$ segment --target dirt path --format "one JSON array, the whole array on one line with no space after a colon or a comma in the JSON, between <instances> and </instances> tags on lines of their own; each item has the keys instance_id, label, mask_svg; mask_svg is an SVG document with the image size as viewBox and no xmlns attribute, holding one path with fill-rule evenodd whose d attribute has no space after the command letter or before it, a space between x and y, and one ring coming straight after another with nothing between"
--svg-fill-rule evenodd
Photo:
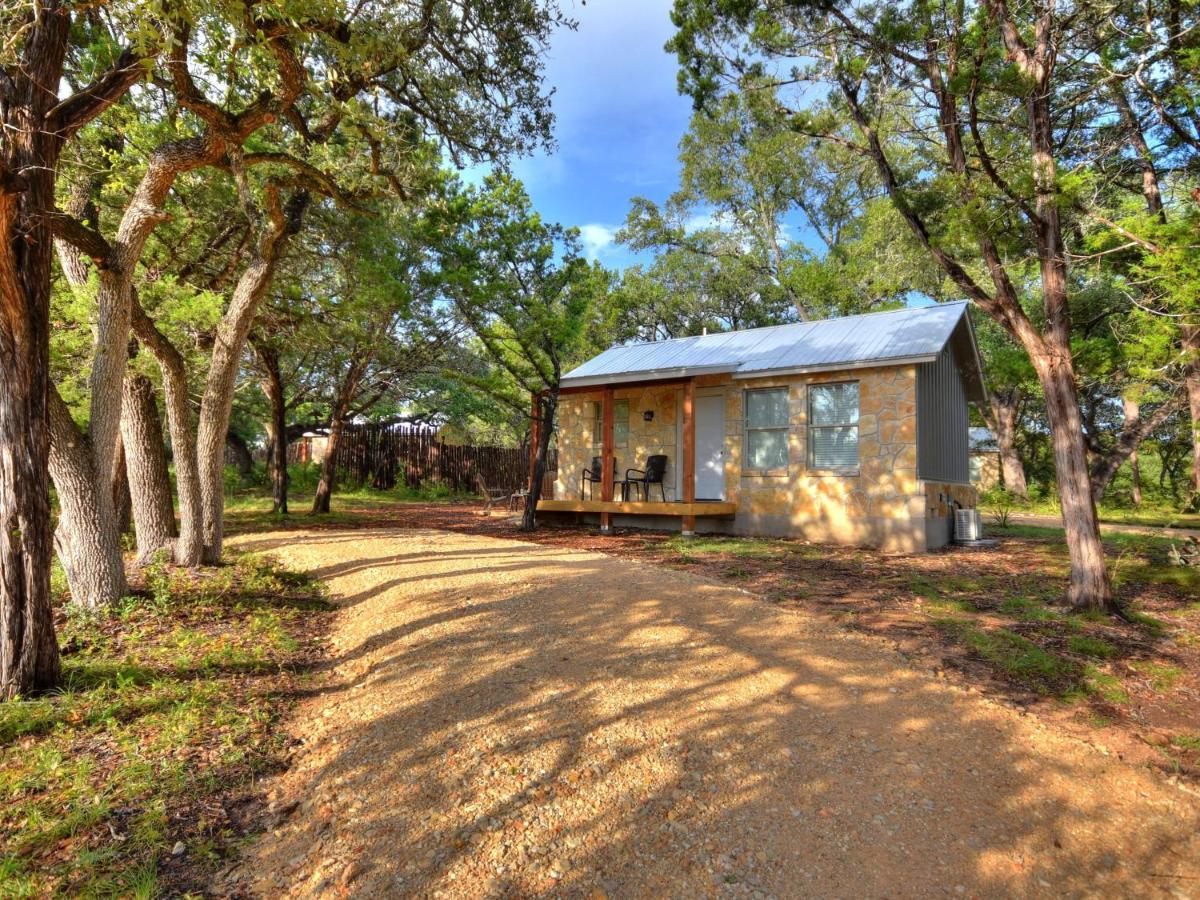
<instances>
[{"instance_id":1,"label":"dirt path","mask_svg":"<svg viewBox=\"0 0 1200 900\"><path fill-rule=\"evenodd\" d=\"M1193 896L1200 885L1200 800L1183 789L1040 727L1011 710L913 671L895 653L723 585L591 553L436 531L374 530L256 535L238 541L321 575L344 605L333 640L337 667L325 689L303 703L291 728L304 742L291 769L271 787L280 823L249 849L230 881L257 895L691 897L1106 895Z\"/></svg>"}]
</instances>

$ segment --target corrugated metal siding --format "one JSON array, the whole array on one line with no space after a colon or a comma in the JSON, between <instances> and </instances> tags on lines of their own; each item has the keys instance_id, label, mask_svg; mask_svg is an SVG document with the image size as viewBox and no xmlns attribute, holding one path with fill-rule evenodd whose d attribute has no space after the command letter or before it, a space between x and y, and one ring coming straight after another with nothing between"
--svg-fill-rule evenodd
<instances>
[{"instance_id":1,"label":"corrugated metal siding","mask_svg":"<svg viewBox=\"0 0 1200 900\"><path fill-rule=\"evenodd\" d=\"M959 302L832 319L613 347L566 374L561 383L569 387L573 380L640 373L652 378L653 372L704 367L716 367L741 374L813 367L831 367L859 362L932 357L941 351L965 314L966 304Z\"/></svg>"},{"instance_id":2,"label":"corrugated metal siding","mask_svg":"<svg viewBox=\"0 0 1200 900\"><path fill-rule=\"evenodd\" d=\"M919 365L917 375L917 419L918 477L922 479L959 483L969 483L969 414L967 398L952 346L946 346L934 362Z\"/></svg>"}]
</instances>

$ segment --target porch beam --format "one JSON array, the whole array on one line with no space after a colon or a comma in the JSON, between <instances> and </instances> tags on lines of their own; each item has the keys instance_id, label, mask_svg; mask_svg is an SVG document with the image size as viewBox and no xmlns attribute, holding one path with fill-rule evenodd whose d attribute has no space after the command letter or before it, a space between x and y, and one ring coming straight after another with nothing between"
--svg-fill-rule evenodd
<instances>
[{"instance_id":1,"label":"porch beam","mask_svg":"<svg viewBox=\"0 0 1200 900\"><path fill-rule=\"evenodd\" d=\"M601 471L602 501L607 503L613 500L614 483L613 474L614 448L614 428L613 423L614 405L614 387L608 386L603 389L602 402L602 440ZM607 511L601 514L601 532L608 533L611 529L611 518Z\"/></svg>"},{"instance_id":2,"label":"porch beam","mask_svg":"<svg viewBox=\"0 0 1200 900\"><path fill-rule=\"evenodd\" d=\"M689 504L695 502L695 474L696 456L695 433L695 382L693 378L684 382L682 404L682 480L683 502ZM695 530L695 515L685 515L682 519L682 533L686 536L693 535Z\"/></svg>"}]
</instances>

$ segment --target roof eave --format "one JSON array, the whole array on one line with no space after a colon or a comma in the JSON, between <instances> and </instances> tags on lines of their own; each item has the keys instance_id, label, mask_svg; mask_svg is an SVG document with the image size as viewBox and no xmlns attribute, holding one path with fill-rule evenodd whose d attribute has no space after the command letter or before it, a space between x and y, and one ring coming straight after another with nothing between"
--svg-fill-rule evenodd
<instances>
[{"instance_id":1,"label":"roof eave","mask_svg":"<svg viewBox=\"0 0 1200 900\"><path fill-rule=\"evenodd\" d=\"M733 377L738 380L818 373L869 368L883 368L932 362L937 359L937 355L922 354L899 357L884 357L774 369L760 369L736 372Z\"/></svg>"},{"instance_id":2,"label":"roof eave","mask_svg":"<svg viewBox=\"0 0 1200 900\"><path fill-rule=\"evenodd\" d=\"M589 376L563 377L560 383L561 388L598 387L614 384L626 384L647 381L660 381L665 379L694 377L703 375L732 373L735 369L727 364L708 366L674 367L633 372Z\"/></svg>"}]
</instances>

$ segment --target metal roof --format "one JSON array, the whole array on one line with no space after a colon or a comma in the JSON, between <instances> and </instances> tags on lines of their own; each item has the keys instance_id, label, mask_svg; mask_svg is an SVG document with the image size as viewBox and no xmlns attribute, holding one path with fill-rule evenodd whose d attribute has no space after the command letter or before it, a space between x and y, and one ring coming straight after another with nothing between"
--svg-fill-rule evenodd
<instances>
[{"instance_id":1,"label":"metal roof","mask_svg":"<svg viewBox=\"0 0 1200 900\"><path fill-rule=\"evenodd\" d=\"M736 378L933 361L952 337L956 338L956 356L965 376L973 383L969 392L974 400L982 395L982 377L965 301L813 321L612 347L563 376L562 387L577 387L709 374L730 373Z\"/></svg>"}]
</instances>

